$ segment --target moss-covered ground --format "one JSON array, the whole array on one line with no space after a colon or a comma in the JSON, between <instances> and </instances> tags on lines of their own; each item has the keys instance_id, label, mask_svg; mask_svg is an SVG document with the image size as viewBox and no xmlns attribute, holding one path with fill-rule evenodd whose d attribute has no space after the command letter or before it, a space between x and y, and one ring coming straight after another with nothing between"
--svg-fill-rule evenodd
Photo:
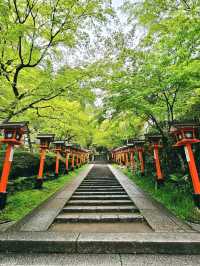
<instances>
[{"instance_id":1,"label":"moss-covered ground","mask_svg":"<svg viewBox=\"0 0 200 266\"><path fill-rule=\"evenodd\" d=\"M166 207L173 213L182 219L195 223L200 223L200 211L196 208L193 200L192 193L185 189L178 187L171 182L166 181L164 186L160 188L155 188L155 177L151 176L141 176L137 173L133 173L130 169L122 168L123 172L137 185L144 191L150 195L155 199L160 202Z\"/></svg>"}]
</instances>

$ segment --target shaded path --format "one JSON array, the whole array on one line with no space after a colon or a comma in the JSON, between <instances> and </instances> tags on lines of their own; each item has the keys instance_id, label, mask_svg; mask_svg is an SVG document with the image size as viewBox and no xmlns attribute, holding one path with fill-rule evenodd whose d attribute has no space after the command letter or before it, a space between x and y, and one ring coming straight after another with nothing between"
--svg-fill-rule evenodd
<instances>
[{"instance_id":1,"label":"shaded path","mask_svg":"<svg viewBox=\"0 0 200 266\"><path fill-rule=\"evenodd\" d=\"M106 165L95 165L64 207L60 213L55 219L53 224L50 229L54 231L79 232L150 232L151 230L135 205L117 179Z\"/></svg>"},{"instance_id":2,"label":"shaded path","mask_svg":"<svg viewBox=\"0 0 200 266\"><path fill-rule=\"evenodd\" d=\"M119 170L114 168L110 165L89 165L69 183L56 193L48 200L42 204L8 231L0 233L0 252L4 252L47 253L70 253L93 254L102 253L117 254L200 254L200 234L193 230L186 224L171 213L163 206L146 194L132 182ZM118 258L123 258L123 255L119 255Z\"/></svg>"}]
</instances>

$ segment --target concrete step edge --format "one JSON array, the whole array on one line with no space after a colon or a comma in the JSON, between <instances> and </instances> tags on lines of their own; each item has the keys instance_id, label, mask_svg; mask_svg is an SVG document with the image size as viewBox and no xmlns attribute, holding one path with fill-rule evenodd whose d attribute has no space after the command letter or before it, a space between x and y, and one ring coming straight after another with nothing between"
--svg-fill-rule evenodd
<instances>
[{"instance_id":1,"label":"concrete step edge","mask_svg":"<svg viewBox=\"0 0 200 266\"><path fill-rule=\"evenodd\" d=\"M114 206L125 205L133 203L130 201L122 201L118 202L114 201L103 201L103 202L99 200L94 202L92 200L90 201L85 202L83 201L70 201L66 204L69 206L74 206L78 205L87 206L92 206L90 205L94 206L105 205L105 206L110 205L116 205Z\"/></svg>"},{"instance_id":2,"label":"concrete step edge","mask_svg":"<svg viewBox=\"0 0 200 266\"><path fill-rule=\"evenodd\" d=\"M122 215L116 217L116 215L114 216L111 215L113 214L110 214L106 217L96 217L99 215L97 215L93 217L90 216L86 217L71 217L57 216L55 220L54 219L54 223L105 223L109 222L114 223L121 222L119 223L131 222L135 223L136 222L143 222L144 220L143 216L139 215L131 215L134 217L126 217Z\"/></svg>"},{"instance_id":3,"label":"concrete step edge","mask_svg":"<svg viewBox=\"0 0 200 266\"><path fill-rule=\"evenodd\" d=\"M67 213L79 212L82 213L87 212L85 213L96 212L96 213L103 212L117 212L121 213L129 211L135 213L133 212L138 212L138 209L133 207L129 208L121 208L120 210L120 208L116 206L116 208L112 207L113 208L105 208L105 206L101 208L93 207L95 208L83 208L83 206L80 208L75 208L77 207L71 208L72 207L68 208L67 207L63 208L62 212Z\"/></svg>"},{"instance_id":4,"label":"concrete step edge","mask_svg":"<svg viewBox=\"0 0 200 266\"><path fill-rule=\"evenodd\" d=\"M79 199L83 200L81 199L86 200L94 200L92 199L97 200L95 199L99 200L97 199L104 200L110 200L117 199L121 200L122 199L127 199L128 201L129 197L126 195L73 195L71 198L71 200L79 200Z\"/></svg>"},{"instance_id":5,"label":"concrete step edge","mask_svg":"<svg viewBox=\"0 0 200 266\"><path fill-rule=\"evenodd\" d=\"M79 233L39 232L23 232L19 233L13 234L2 233L0 237L0 252L3 253L7 252L24 253L47 253L90 254L112 254L116 253L125 254L180 254L195 255L200 254L200 238L199 234L193 233L174 233L170 232L148 233L85 233L77 234Z\"/></svg>"},{"instance_id":6,"label":"concrete step edge","mask_svg":"<svg viewBox=\"0 0 200 266\"><path fill-rule=\"evenodd\" d=\"M89 191L87 192L76 192L72 195L105 195L105 192L98 192L92 191L94 192ZM107 192L106 195L126 195L128 194L124 191L125 192Z\"/></svg>"}]
</instances>

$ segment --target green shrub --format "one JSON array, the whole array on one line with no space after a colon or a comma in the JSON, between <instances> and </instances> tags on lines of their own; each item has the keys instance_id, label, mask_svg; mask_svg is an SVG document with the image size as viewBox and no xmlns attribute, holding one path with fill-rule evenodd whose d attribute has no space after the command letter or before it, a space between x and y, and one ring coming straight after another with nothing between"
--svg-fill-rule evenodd
<instances>
[{"instance_id":1,"label":"green shrub","mask_svg":"<svg viewBox=\"0 0 200 266\"><path fill-rule=\"evenodd\" d=\"M9 180L13 180L19 177L28 177L32 176L37 175L39 167L40 158L39 153L34 153L34 154L20 149L16 149L14 153L14 158L12 163L11 170L9 178ZM45 173L53 173L55 168L55 155L52 153L47 153L45 161L44 172ZM5 154L5 151L1 151L0 154L0 172L2 172L2 168ZM60 162L60 172L63 173L65 169L65 163L61 161Z\"/></svg>"}]
</instances>

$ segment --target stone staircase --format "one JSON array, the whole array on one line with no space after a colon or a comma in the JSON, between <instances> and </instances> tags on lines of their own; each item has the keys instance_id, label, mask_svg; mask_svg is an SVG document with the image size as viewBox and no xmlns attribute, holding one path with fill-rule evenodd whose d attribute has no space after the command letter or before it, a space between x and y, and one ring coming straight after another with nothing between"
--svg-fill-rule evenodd
<instances>
[{"instance_id":1,"label":"stone staircase","mask_svg":"<svg viewBox=\"0 0 200 266\"><path fill-rule=\"evenodd\" d=\"M125 223L132 228L135 223L140 224L144 223L144 218L131 200L126 192L107 166L102 167L102 166L95 165L81 184L64 207L57 217L56 217L52 226L53 230L57 231L61 230L68 231L68 227L73 228L72 224L81 226L86 222L88 225L88 229L95 224L96 228L100 224L111 224L115 225ZM117 231L116 225L114 231ZM103 230L101 225L101 233ZM98 231L98 227L94 232Z\"/></svg>"}]
</instances>

